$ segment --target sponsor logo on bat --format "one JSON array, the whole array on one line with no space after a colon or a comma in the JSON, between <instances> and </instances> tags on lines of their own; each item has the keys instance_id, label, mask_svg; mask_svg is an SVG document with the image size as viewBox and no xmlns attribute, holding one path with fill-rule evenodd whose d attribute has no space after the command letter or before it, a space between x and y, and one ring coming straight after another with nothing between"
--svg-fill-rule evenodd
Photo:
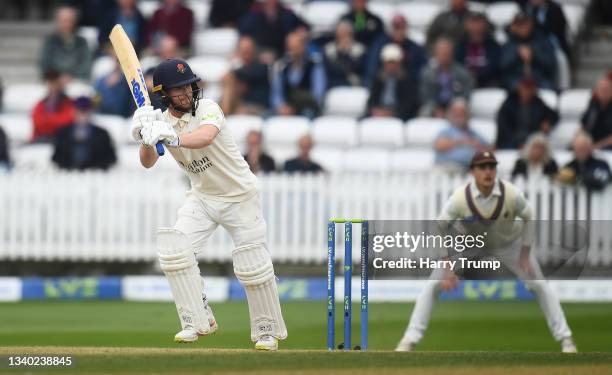
<instances>
[{"instance_id":1,"label":"sponsor logo on bat","mask_svg":"<svg viewBox=\"0 0 612 375\"><path fill-rule=\"evenodd\" d=\"M145 103L145 98L140 84L135 78L131 80L132 91L133 95L138 106L139 107L143 106Z\"/></svg>"}]
</instances>

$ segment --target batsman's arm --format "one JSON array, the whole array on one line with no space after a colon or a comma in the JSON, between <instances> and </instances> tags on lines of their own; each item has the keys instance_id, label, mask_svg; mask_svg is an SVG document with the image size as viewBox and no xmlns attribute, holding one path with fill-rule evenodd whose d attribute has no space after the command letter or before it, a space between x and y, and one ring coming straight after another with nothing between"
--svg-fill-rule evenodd
<instances>
[{"instance_id":1,"label":"batsman's arm","mask_svg":"<svg viewBox=\"0 0 612 375\"><path fill-rule=\"evenodd\" d=\"M155 165L159 157L159 153L157 152L156 148L151 146L145 145L141 145L139 151L140 161L143 167L150 168Z\"/></svg>"},{"instance_id":2,"label":"batsman's arm","mask_svg":"<svg viewBox=\"0 0 612 375\"><path fill-rule=\"evenodd\" d=\"M212 143L219 132L219 128L215 125L209 124L202 125L196 130L190 133L184 133L179 136L180 140L180 147L191 149L199 149L207 146Z\"/></svg>"}]
</instances>

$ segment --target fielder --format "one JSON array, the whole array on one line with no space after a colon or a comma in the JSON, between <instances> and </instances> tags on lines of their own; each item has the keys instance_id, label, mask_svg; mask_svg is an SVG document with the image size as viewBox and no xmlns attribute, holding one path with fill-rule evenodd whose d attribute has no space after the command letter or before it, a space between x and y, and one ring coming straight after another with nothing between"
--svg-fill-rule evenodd
<instances>
[{"instance_id":1,"label":"fielder","mask_svg":"<svg viewBox=\"0 0 612 375\"><path fill-rule=\"evenodd\" d=\"M223 226L232 237L235 248L232 252L233 266L236 277L245 288L249 309L252 339L257 350L278 350L278 340L287 338L287 330L282 316L275 275L266 241L266 224L263 218L256 176L252 173L234 141L220 107L214 101L203 99L197 83L199 79L184 60L168 59L158 65L153 74L153 90L168 109L163 112L150 106L140 108L134 113L131 130L133 138L140 143L140 162L146 168L150 168L159 160L154 145L161 140L177 162L190 178L191 188L187 193L185 202L178 212L178 218L173 229L160 229L157 234L157 246L160 265L170 284L182 328L175 336L175 342L189 343L216 331L218 327L205 295L203 282L195 255L202 249L218 225Z\"/></svg>"},{"instance_id":2,"label":"fielder","mask_svg":"<svg viewBox=\"0 0 612 375\"><path fill-rule=\"evenodd\" d=\"M492 246L491 255L498 260L525 282L526 286L536 295L553 337L561 343L562 353L577 353L571 332L558 299L544 279L534 253L530 251L533 238L533 228L528 223L532 216L532 212L523 194L512 184L504 180L497 179L496 159L493 153L486 151L476 153L470 164L471 173L473 177L471 181L455 190L446 204L438 220L442 227L446 227L454 221L469 223L474 221L495 226L495 230L489 230L488 236L494 233L490 243L504 244L500 247ZM422 338L428 325L434 301L441 290L452 290L457 286L458 277L453 270L440 268L435 270L417 300L404 336L396 347L396 351L412 351ZM522 219L522 223L514 220L518 217Z\"/></svg>"}]
</instances>

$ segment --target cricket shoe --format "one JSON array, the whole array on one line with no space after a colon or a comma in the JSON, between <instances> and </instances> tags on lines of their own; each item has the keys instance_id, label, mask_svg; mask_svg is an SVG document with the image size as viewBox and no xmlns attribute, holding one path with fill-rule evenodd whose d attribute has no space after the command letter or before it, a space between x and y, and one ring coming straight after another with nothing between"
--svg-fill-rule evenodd
<instances>
[{"instance_id":1,"label":"cricket shoe","mask_svg":"<svg viewBox=\"0 0 612 375\"><path fill-rule=\"evenodd\" d=\"M184 329L177 333L174 338L174 341L178 343L192 343L198 340L199 336L209 335L217 331L218 327L217 323L215 319L211 308L208 303L205 295L203 295L203 300L206 311L207 312L210 329L208 333L204 334L199 333L194 327L188 326Z\"/></svg>"},{"instance_id":2,"label":"cricket shoe","mask_svg":"<svg viewBox=\"0 0 612 375\"><path fill-rule=\"evenodd\" d=\"M261 337L256 341L255 348L256 350L269 351L274 351L278 350L278 339L274 337L269 335L266 335Z\"/></svg>"},{"instance_id":3,"label":"cricket shoe","mask_svg":"<svg viewBox=\"0 0 612 375\"><path fill-rule=\"evenodd\" d=\"M572 337L567 337L561 340L561 347L562 353L578 353L577 348L575 343L574 342Z\"/></svg>"},{"instance_id":4,"label":"cricket shoe","mask_svg":"<svg viewBox=\"0 0 612 375\"><path fill-rule=\"evenodd\" d=\"M416 344L408 340L403 338L398 344L395 349L396 352L410 352L415 350Z\"/></svg>"}]
</instances>

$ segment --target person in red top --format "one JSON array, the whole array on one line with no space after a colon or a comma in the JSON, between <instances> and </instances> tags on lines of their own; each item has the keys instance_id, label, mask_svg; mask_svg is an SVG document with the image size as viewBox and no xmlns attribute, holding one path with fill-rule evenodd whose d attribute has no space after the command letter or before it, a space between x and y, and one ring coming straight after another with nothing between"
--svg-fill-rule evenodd
<instances>
[{"instance_id":1,"label":"person in red top","mask_svg":"<svg viewBox=\"0 0 612 375\"><path fill-rule=\"evenodd\" d=\"M192 10L186 7L182 4L182 0L164 0L162 7L156 10L149 23L148 36L149 34L149 46L154 48L160 39L165 35L170 35L177 39L181 47L188 48L191 46L191 40L194 24L194 16Z\"/></svg>"},{"instance_id":2,"label":"person in red top","mask_svg":"<svg viewBox=\"0 0 612 375\"><path fill-rule=\"evenodd\" d=\"M43 141L50 141L59 129L66 127L73 123L75 113L73 104L71 99L66 96L64 92L64 83L60 76L60 73L54 70L48 70L44 76L47 83L48 91L47 96L36 104L32 112L33 132L32 141L36 142Z\"/></svg>"}]
</instances>

